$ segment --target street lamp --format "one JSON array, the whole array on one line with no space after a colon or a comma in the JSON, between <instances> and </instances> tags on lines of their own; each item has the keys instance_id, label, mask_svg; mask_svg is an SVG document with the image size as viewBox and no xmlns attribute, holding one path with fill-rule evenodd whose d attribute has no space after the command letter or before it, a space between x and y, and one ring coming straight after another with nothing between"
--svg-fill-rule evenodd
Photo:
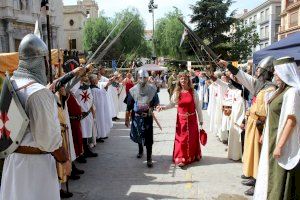
<instances>
[{"instance_id":1,"label":"street lamp","mask_svg":"<svg viewBox=\"0 0 300 200\"><path fill-rule=\"evenodd\" d=\"M158 5L156 4L154 4L154 0L150 0L148 7L149 11L149 13L152 13L153 27L153 33L152 37L153 47L153 52L152 59L154 60L156 59L155 48L155 44L154 33L155 29L154 16L154 10L158 8Z\"/></svg>"}]
</instances>

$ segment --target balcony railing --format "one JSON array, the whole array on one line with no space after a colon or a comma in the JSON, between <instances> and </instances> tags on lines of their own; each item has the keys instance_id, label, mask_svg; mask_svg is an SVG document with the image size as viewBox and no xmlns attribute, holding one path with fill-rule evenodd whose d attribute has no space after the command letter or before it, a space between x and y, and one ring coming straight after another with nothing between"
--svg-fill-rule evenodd
<instances>
[{"instance_id":1,"label":"balcony railing","mask_svg":"<svg viewBox=\"0 0 300 200\"><path fill-rule=\"evenodd\" d=\"M286 0L286 8L288 8L288 7L293 5L294 4L298 2L300 2L300 0Z\"/></svg>"}]
</instances>

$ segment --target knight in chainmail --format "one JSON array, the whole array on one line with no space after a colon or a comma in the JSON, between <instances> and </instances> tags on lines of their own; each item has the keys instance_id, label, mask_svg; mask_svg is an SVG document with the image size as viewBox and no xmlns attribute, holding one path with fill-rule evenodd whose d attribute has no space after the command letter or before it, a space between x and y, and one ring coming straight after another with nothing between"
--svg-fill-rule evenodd
<instances>
[{"instance_id":1,"label":"knight in chainmail","mask_svg":"<svg viewBox=\"0 0 300 200\"><path fill-rule=\"evenodd\" d=\"M144 70L140 70L138 73L138 83L134 87L130 89L127 98L127 109L125 119L125 125L129 128L129 124L130 112L131 114L131 121L132 119L130 135L131 140L138 144L139 150L138 155L137 153L137 158L142 158L143 154L143 146L146 146L147 154L147 167L153 167L152 158L153 134L153 111L155 107L159 104L159 99L157 94L156 89L153 85L148 83L149 76L148 72Z\"/></svg>"},{"instance_id":2,"label":"knight in chainmail","mask_svg":"<svg viewBox=\"0 0 300 200\"><path fill-rule=\"evenodd\" d=\"M273 62L275 59L270 56L264 59L258 64L256 72L256 78L234 67L233 65L229 64L225 61L221 61L220 64L226 66L229 71L236 77L240 84L247 88L253 96L252 104L249 110L249 114L246 127L245 133L245 137L243 159L243 172L242 179L247 179L241 182L242 184L252 187L244 193L251 196L254 194L254 189L257 175L260 156L261 146L260 141L264 127L266 116L266 106L265 97L275 90L275 86L272 82L274 67Z\"/></svg>"},{"instance_id":3,"label":"knight in chainmail","mask_svg":"<svg viewBox=\"0 0 300 200\"><path fill-rule=\"evenodd\" d=\"M62 146L62 141L60 124L57 118L58 114L56 103L53 93L45 87L47 83L46 69L47 65L47 58L48 50L46 44L39 38L32 34L28 34L22 40L19 47L19 64L17 69L10 80L13 86L29 120L29 124L22 139L18 148L5 159L1 188L0 199L7 200L19 199L30 200L35 199L56 200L60 199L58 179L56 168L56 161L64 164L67 160L67 156L65 150ZM16 115L11 121L17 119Z\"/></svg>"}]
</instances>

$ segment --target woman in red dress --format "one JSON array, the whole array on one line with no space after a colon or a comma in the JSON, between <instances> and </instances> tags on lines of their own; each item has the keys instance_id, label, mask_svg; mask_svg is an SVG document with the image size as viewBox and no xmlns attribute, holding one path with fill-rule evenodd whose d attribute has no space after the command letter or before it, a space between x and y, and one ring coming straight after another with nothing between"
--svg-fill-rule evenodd
<instances>
[{"instance_id":1,"label":"woman in red dress","mask_svg":"<svg viewBox=\"0 0 300 200\"><path fill-rule=\"evenodd\" d=\"M190 78L187 72L183 72L179 74L179 81L176 86L174 93L171 99L171 103L166 106L159 106L157 110L164 110L172 108L177 104L177 113L176 132L174 144L173 156L173 160L178 166L182 167L195 161L199 161L201 158L201 150L200 146L198 122L202 126L203 122L202 111L200 106L201 104L198 97L197 92L194 91Z\"/></svg>"},{"instance_id":2,"label":"woman in red dress","mask_svg":"<svg viewBox=\"0 0 300 200\"><path fill-rule=\"evenodd\" d=\"M126 77L123 81L123 85L125 85L126 93L127 95L129 91L134 85L134 84L132 80L132 76L131 73L128 72L126 75Z\"/></svg>"}]
</instances>

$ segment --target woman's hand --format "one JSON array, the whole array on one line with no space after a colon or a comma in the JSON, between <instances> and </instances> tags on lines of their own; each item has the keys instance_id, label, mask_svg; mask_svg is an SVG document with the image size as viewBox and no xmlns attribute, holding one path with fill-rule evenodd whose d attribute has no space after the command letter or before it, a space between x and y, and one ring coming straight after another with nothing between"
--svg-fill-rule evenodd
<instances>
[{"instance_id":1,"label":"woman's hand","mask_svg":"<svg viewBox=\"0 0 300 200\"><path fill-rule=\"evenodd\" d=\"M158 112L162 111L166 109L166 106L162 106L160 105L156 107L156 109Z\"/></svg>"},{"instance_id":2,"label":"woman's hand","mask_svg":"<svg viewBox=\"0 0 300 200\"><path fill-rule=\"evenodd\" d=\"M263 137L265 136L261 135L259 141L260 144L263 144Z\"/></svg>"},{"instance_id":3,"label":"woman's hand","mask_svg":"<svg viewBox=\"0 0 300 200\"><path fill-rule=\"evenodd\" d=\"M218 65L224 68L227 68L228 64L228 62L224 60L220 60L218 63Z\"/></svg>"},{"instance_id":4,"label":"woman's hand","mask_svg":"<svg viewBox=\"0 0 300 200\"><path fill-rule=\"evenodd\" d=\"M281 156L281 151L282 151L281 147L280 147L277 145L273 153L273 155L275 159L279 159Z\"/></svg>"}]
</instances>

